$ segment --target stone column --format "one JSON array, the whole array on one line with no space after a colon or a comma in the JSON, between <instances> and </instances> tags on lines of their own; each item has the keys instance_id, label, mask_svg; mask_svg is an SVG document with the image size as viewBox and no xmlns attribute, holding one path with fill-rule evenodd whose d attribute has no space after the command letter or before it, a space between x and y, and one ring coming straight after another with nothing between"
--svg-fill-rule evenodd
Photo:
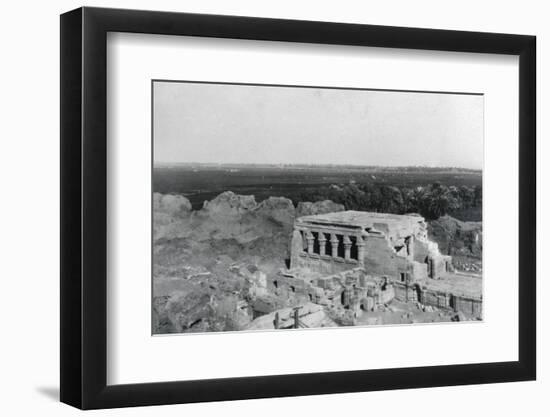
<instances>
[{"instance_id":1,"label":"stone column","mask_svg":"<svg viewBox=\"0 0 550 417\"><path fill-rule=\"evenodd\" d=\"M358 255L358 261L360 265L364 265L365 245L365 243L362 237L360 236L359 236L355 239L357 239Z\"/></svg>"},{"instance_id":2,"label":"stone column","mask_svg":"<svg viewBox=\"0 0 550 417\"><path fill-rule=\"evenodd\" d=\"M331 234L331 241L330 239L331 245L332 257L334 258L338 257L338 250L339 240L336 235L337 234Z\"/></svg>"},{"instance_id":3,"label":"stone column","mask_svg":"<svg viewBox=\"0 0 550 417\"><path fill-rule=\"evenodd\" d=\"M314 252L314 238L313 234L309 231L308 230L306 234L307 246L307 250L308 254L313 254Z\"/></svg>"},{"instance_id":4,"label":"stone column","mask_svg":"<svg viewBox=\"0 0 550 417\"><path fill-rule=\"evenodd\" d=\"M428 276L433 279L433 277L434 279L436 274L435 269L435 262L433 257L429 257L428 260Z\"/></svg>"},{"instance_id":5,"label":"stone column","mask_svg":"<svg viewBox=\"0 0 550 417\"><path fill-rule=\"evenodd\" d=\"M343 244L344 244L345 254L344 258L347 260L349 260L350 259L352 242L349 237L348 235L344 235Z\"/></svg>"},{"instance_id":6,"label":"stone column","mask_svg":"<svg viewBox=\"0 0 550 417\"><path fill-rule=\"evenodd\" d=\"M326 255L326 240L327 240L324 233L323 232L319 232L319 237L318 242L319 240L319 245L320 251L319 249L320 255L321 256Z\"/></svg>"}]
</instances>

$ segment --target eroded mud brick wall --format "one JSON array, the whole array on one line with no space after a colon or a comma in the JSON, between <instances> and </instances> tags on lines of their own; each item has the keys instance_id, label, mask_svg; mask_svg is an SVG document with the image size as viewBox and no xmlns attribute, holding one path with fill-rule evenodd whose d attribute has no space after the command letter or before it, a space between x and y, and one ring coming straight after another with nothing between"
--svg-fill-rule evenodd
<instances>
[{"instance_id":1,"label":"eroded mud brick wall","mask_svg":"<svg viewBox=\"0 0 550 417\"><path fill-rule=\"evenodd\" d=\"M365 241L365 251L364 262L365 268L370 274L377 275L386 275L394 279L398 278L400 269L406 272L406 260L397 256L388 244L387 240L383 237L369 237Z\"/></svg>"}]
</instances>

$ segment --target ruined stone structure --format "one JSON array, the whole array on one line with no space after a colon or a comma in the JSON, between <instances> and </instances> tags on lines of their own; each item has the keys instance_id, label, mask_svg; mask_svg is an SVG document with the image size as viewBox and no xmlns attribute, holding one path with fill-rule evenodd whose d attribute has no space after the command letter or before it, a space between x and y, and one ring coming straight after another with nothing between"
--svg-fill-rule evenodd
<instances>
[{"instance_id":1,"label":"ruined stone structure","mask_svg":"<svg viewBox=\"0 0 550 417\"><path fill-rule=\"evenodd\" d=\"M430 278L437 279L452 268L451 257L440 254L437 244L428 240L425 219L418 215L401 215L352 211L344 211L325 214L299 217L295 222L291 245L291 269L304 268L323 274L332 274L360 267L364 269L368 275L389 277L393 282L412 283Z\"/></svg>"},{"instance_id":2,"label":"ruined stone structure","mask_svg":"<svg viewBox=\"0 0 550 417\"><path fill-rule=\"evenodd\" d=\"M366 274L362 267L358 267L335 274L322 276L303 269L297 269L289 271L281 271L280 275L270 278L268 284L269 291L278 296L282 296L292 304L301 305L312 303L326 308L348 325L354 324L356 318L364 311L375 311L378 306L390 303L395 298L394 286L384 277L376 277Z\"/></svg>"},{"instance_id":3,"label":"ruined stone structure","mask_svg":"<svg viewBox=\"0 0 550 417\"><path fill-rule=\"evenodd\" d=\"M370 319L377 322L376 314L391 309L390 305L394 299L405 303L413 303L423 312L433 312L433 308L450 312L462 312L469 317L482 318L482 297L467 295L446 287L445 280L434 281L452 276L452 257L440 254L437 243L428 240L425 218L418 215L401 215L352 211L343 211L324 214L302 216L295 220L291 243L290 268L262 280L262 291L278 299L286 299L287 306L255 319L249 328L286 328L338 326L356 325L360 321L369 323L367 314L371 313ZM254 309L260 311L263 307L256 302Z\"/></svg>"}]
</instances>

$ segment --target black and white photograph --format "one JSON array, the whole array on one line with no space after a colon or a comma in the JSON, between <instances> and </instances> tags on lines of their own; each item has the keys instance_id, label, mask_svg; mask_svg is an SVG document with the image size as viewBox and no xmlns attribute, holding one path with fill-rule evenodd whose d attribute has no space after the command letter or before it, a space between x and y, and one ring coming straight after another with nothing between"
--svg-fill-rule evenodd
<instances>
[{"instance_id":1,"label":"black and white photograph","mask_svg":"<svg viewBox=\"0 0 550 417\"><path fill-rule=\"evenodd\" d=\"M344 414L391 417L548 416L550 361L543 359L550 346L550 280L544 274L550 237L550 154L548 117L541 117L541 103L550 104L550 26L543 2L464 1L454 4L433 0L377 2L305 0L300 1L208 0L193 1L103 0L47 2L34 0L3 3L3 74L2 218L2 396L0 416L80 416L85 409L93 416L178 417L340 417Z\"/></svg>"},{"instance_id":2,"label":"black and white photograph","mask_svg":"<svg viewBox=\"0 0 550 417\"><path fill-rule=\"evenodd\" d=\"M483 321L483 228L484 94L474 92L410 91L286 85L240 84L178 80L152 80L152 335L166 334L332 328L346 326L436 324Z\"/></svg>"}]
</instances>

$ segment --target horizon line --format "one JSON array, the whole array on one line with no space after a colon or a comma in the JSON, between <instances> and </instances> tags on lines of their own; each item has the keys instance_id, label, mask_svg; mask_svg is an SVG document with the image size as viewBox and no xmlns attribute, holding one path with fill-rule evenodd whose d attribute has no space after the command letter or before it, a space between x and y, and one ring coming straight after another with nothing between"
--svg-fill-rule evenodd
<instances>
[{"instance_id":1,"label":"horizon line","mask_svg":"<svg viewBox=\"0 0 550 417\"><path fill-rule=\"evenodd\" d=\"M403 168L448 169L457 169L475 171L483 171L483 168L472 168L457 166L441 166L419 165L382 165L360 164L327 163L287 163L283 162L277 163L271 163L229 162L183 162L161 161L153 161L153 167L157 165L198 165L221 166L227 165L256 166L294 166L323 167L331 166L338 167L372 168L388 168L392 169Z\"/></svg>"}]
</instances>

